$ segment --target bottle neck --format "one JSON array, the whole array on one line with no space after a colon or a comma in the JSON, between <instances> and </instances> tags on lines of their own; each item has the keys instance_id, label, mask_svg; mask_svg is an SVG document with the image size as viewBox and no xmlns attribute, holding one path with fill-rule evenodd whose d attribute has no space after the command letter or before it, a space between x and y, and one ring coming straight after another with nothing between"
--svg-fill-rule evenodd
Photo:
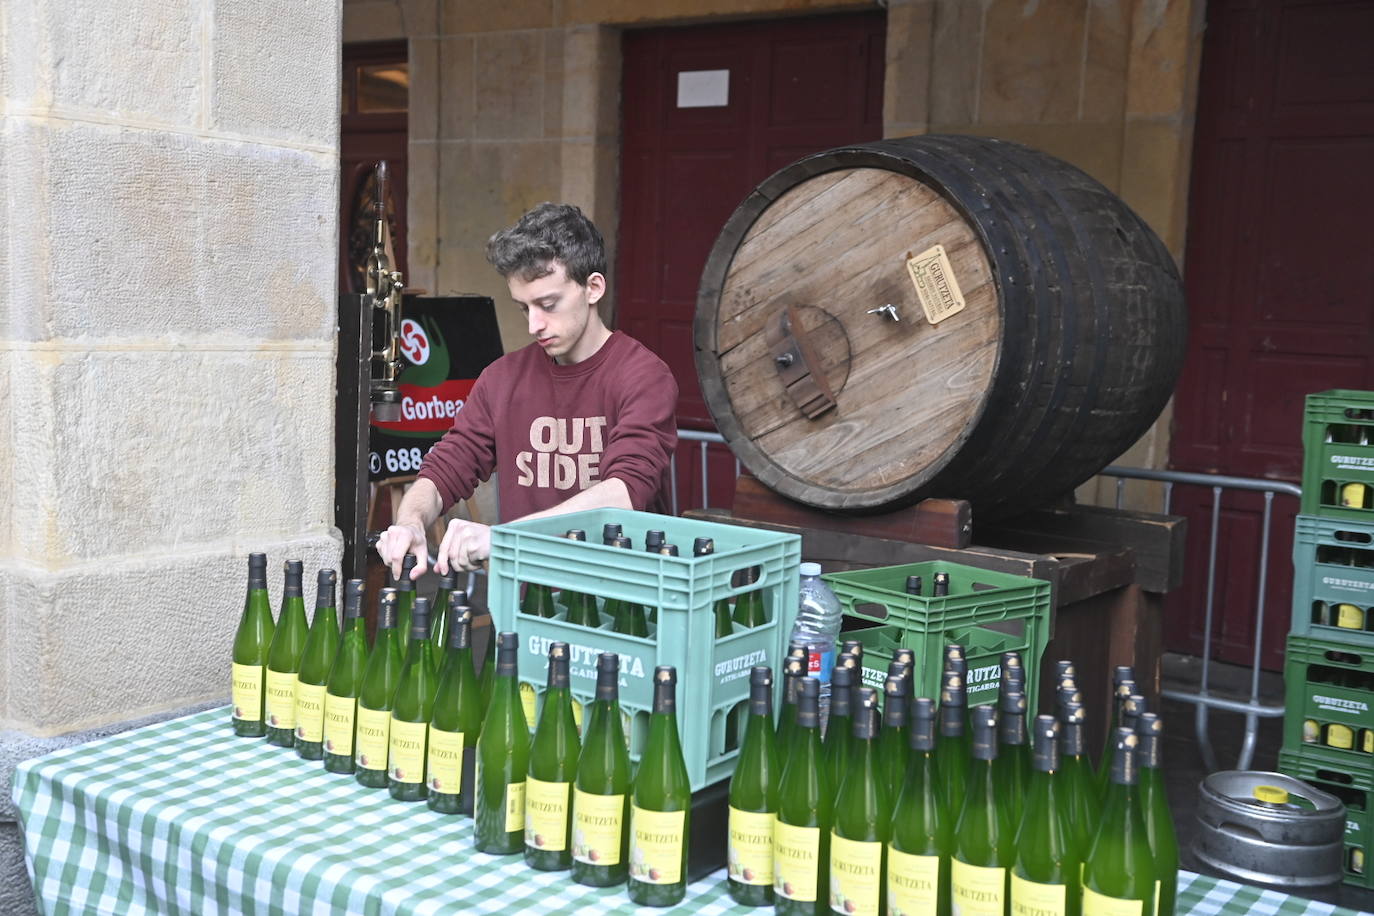
<instances>
[{"instance_id":1,"label":"bottle neck","mask_svg":"<svg viewBox=\"0 0 1374 916\"><path fill-rule=\"evenodd\" d=\"M432 654L431 642L427 636L417 636L412 631L412 637L408 643L406 651L406 662L408 666L413 666L423 661Z\"/></svg>"},{"instance_id":2,"label":"bottle neck","mask_svg":"<svg viewBox=\"0 0 1374 916\"><path fill-rule=\"evenodd\" d=\"M1006 746L1018 746L1027 744L1027 733L1024 713L1004 713L1000 716L998 725L999 735L999 743Z\"/></svg>"},{"instance_id":3,"label":"bottle neck","mask_svg":"<svg viewBox=\"0 0 1374 916\"><path fill-rule=\"evenodd\" d=\"M942 705L939 710L940 716L940 736L945 737L962 737L965 732L965 708L961 706Z\"/></svg>"}]
</instances>

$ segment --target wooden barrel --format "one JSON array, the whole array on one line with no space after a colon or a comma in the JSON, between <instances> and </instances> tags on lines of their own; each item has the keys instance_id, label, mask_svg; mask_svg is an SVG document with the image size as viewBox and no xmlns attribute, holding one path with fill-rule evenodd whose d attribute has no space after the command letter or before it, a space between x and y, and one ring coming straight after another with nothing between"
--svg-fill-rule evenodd
<instances>
[{"instance_id":1,"label":"wooden barrel","mask_svg":"<svg viewBox=\"0 0 1374 916\"><path fill-rule=\"evenodd\" d=\"M725 225L708 259L700 287L694 327L697 366L705 401L736 456L774 491L820 509L874 513L930 497L969 498L981 516L1005 514L1047 503L1091 477L1143 435L1170 397L1184 358L1187 321L1181 282L1168 250L1143 220L1096 180L1061 160L1018 144L980 137L927 135L844 147L811 155L781 170L752 191Z\"/></svg>"}]
</instances>

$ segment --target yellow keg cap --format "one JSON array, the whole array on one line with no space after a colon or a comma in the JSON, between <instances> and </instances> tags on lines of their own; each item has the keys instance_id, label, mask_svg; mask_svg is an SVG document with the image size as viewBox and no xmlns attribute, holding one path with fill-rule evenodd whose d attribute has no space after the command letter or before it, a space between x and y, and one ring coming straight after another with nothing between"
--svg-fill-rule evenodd
<instances>
[{"instance_id":1,"label":"yellow keg cap","mask_svg":"<svg viewBox=\"0 0 1374 916\"><path fill-rule=\"evenodd\" d=\"M1257 785L1253 791L1253 795L1257 800L1269 804L1280 805L1287 804L1289 797L1289 793L1280 787L1269 785Z\"/></svg>"}]
</instances>

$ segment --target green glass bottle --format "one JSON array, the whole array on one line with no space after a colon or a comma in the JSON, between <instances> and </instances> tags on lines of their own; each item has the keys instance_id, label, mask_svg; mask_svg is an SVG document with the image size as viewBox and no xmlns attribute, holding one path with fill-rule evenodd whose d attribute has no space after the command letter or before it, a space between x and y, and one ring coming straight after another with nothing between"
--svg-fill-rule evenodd
<instances>
[{"instance_id":1,"label":"green glass bottle","mask_svg":"<svg viewBox=\"0 0 1374 916\"><path fill-rule=\"evenodd\" d=\"M449 618L448 611L450 598L456 587L457 573L451 569L449 573L439 575L435 596L431 604L431 618L430 641L436 653L443 653L448 641L447 637ZM466 604L466 594L461 603Z\"/></svg>"},{"instance_id":2,"label":"green glass bottle","mask_svg":"<svg viewBox=\"0 0 1374 916\"><path fill-rule=\"evenodd\" d=\"M297 559L285 563L285 583L281 608L269 652L266 673L266 702L267 740L269 744L293 748L295 740L295 694L300 658L308 632L302 589L303 563Z\"/></svg>"},{"instance_id":3,"label":"green glass bottle","mask_svg":"<svg viewBox=\"0 0 1374 916\"><path fill-rule=\"evenodd\" d=\"M936 706L930 698L915 698L910 709L908 770L893 807L887 862L888 912L897 916L923 914L950 916L950 867L953 844L953 819L945 799L940 796L934 753L936 742Z\"/></svg>"},{"instance_id":4,"label":"green glass bottle","mask_svg":"<svg viewBox=\"0 0 1374 916\"><path fill-rule=\"evenodd\" d=\"M1011 767L1019 782L1022 797L1028 789L1032 768L1031 762L1032 752L1031 742L1026 732L1027 716L1033 715L1028 708L1028 703L1022 703L1019 713L1021 720L1019 729L1003 729L998 735L1002 745L999 749L999 760L1004 754L1012 759ZM1015 693L1027 698L1026 681L1026 671L1019 651L1010 651L1001 654L999 681L999 696L1004 692ZM1010 711L1010 707L999 707L999 722L1006 721L1001 715ZM1019 738L1019 743L1010 743L1007 739Z\"/></svg>"},{"instance_id":5,"label":"green glass bottle","mask_svg":"<svg viewBox=\"0 0 1374 916\"><path fill-rule=\"evenodd\" d=\"M852 744L852 715L854 686L857 679L857 663L854 656L842 653L832 672L831 685L831 706L824 738L823 754L828 773L830 784L837 787L848 765Z\"/></svg>"},{"instance_id":6,"label":"green glass bottle","mask_svg":"<svg viewBox=\"0 0 1374 916\"><path fill-rule=\"evenodd\" d=\"M904 672L909 671L909 666L895 662L889 668L889 674L884 683L884 693L881 734L877 741L880 762L879 776L887 793L895 798L905 777L909 752L908 723L908 683Z\"/></svg>"},{"instance_id":7,"label":"green glass bottle","mask_svg":"<svg viewBox=\"0 0 1374 916\"><path fill-rule=\"evenodd\" d=\"M415 599L412 609L412 625L406 650L406 658L393 699L391 721L389 729L388 786L392 798L403 801L421 801L427 797L426 765L428 753L428 732L437 685L437 675L430 638L430 609L428 599L420 597Z\"/></svg>"},{"instance_id":8,"label":"green glass bottle","mask_svg":"<svg viewBox=\"0 0 1374 916\"><path fill-rule=\"evenodd\" d=\"M396 630L398 595L396 588L383 588L380 593L375 641L369 656L358 698L355 751L355 780L367 788L386 788L392 703L403 665L399 636Z\"/></svg>"},{"instance_id":9,"label":"green glass bottle","mask_svg":"<svg viewBox=\"0 0 1374 916\"><path fill-rule=\"evenodd\" d=\"M428 734L427 784L429 808L440 813L472 815L474 759L483 716L480 688L474 669L471 642L472 609L467 605L465 592L455 591L450 594L448 612L448 643L435 696Z\"/></svg>"},{"instance_id":10,"label":"green glass bottle","mask_svg":"<svg viewBox=\"0 0 1374 916\"><path fill-rule=\"evenodd\" d=\"M675 702L676 670L671 666L659 666L655 668L653 702L648 736L635 777L632 796L628 893L631 900L639 905L668 906L680 902L685 895L687 880L687 839L690 834L691 785L679 740Z\"/></svg>"},{"instance_id":11,"label":"green glass bottle","mask_svg":"<svg viewBox=\"0 0 1374 916\"><path fill-rule=\"evenodd\" d=\"M526 784L525 861L531 868L546 871L568 870L572 865L571 822L572 785L575 780L580 751L578 730L573 715L569 676L570 649L566 642L552 642L548 656L548 675L543 707L530 747Z\"/></svg>"},{"instance_id":12,"label":"green glass bottle","mask_svg":"<svg viewBox=\"0 0 1374 916\"><path fill-rule=\"evenodd\" d=\"M323 757L325 770L337 773L354 773L357 704L369 653L365 619L362 606L365 585L362 579L352 579L345 584L343 632L330 670L325 697L325 716L323 738Z\"/></svg>"},{"instance_id":13,"label":"green glass bottle","mask_svg":"<svg viewBox=\"0 0 1374 916\"><path fill-rule=\"evenodd\" d=\"M560 595L566 609L566 619L569 623L592 628L600 627L600 619L597 607L596 598L590 595L564 588ZM569 529L565 535L565 539L586 543L586 532L581 529Z\"/></svg>"},{"instance_id":14,"label":"green glass bottle","mask_svg":"<svg viewBox=\"0 0 1374 916\"><path fill-rule=\"evenodd\" d=\"M1156 873L1148 835L1148 828L1139 800L1139 772L1137 762L1138 737L1124 728L1116 731L1109 788L1101 820L1083 870L1083 916L1114 916L1127 912L1141 916L1153 916Z\"/></svg>"},{"instance_id":15,"label":"green glass bottle","mask_svg":"<svg viewBox=\"0 0 1374 916\"><path fill-rule=\"evenodd\" d=\"M1010 912L1035 914L1039 916L1067 916L1078 913L1081 906L1079 878L1081 867L1069 820L1071 816L1064 793L1065 787L1057 777L1059 760L1059 724L1053 716L1044 715L1035 718L1031 780L1015 842L1015 857L1010 880Z\"/></svg>"},{"instance_id":16,"label":"green glass bottle","mask_svg":"<svg viewBox=\"0 0 1374 916\"><path fill-rule=\"evenodd\" d=\"M644 607L638 603L609 599L607 603L607 616L611 616L613 632L644 638L649 637L648 620ZM623 549L632 549L632 543L628 537L620 535L613 539L611 546Z\"/></svg>"},{"instance_id":17,"label":"green glass bottle","mask_svg":"<svg viewBox=\"0 0 1374 916\"><path fill-rule=\"evenodd\" d=\"M1014 829L1005 800L998 795L1000 785L994 771L993 763L997 755L997 712L993 706L977 706L970 711L973 730L967 791L956 826L951 869L951 904L961 916L1003 916L1008 910L1008 874L1015 857Z\"/></svg>"},{"instance_id":18,"label":"green glass bottle","mask_svg":"<svg viewBox=\"0 0 1374 916\"><path fill-rule=\"evenodd\" d=\"M318 572L316 607L302 652L296 685L295 744L297 755L304 759L321 760L324 754L323 741L325 695L328 679L337 650L340 636L336 602L336 570L323 569Z\"/></svg>"},{"instance_id":19,"label":"green glass bottle","mask_svg":"<svg viewBox=\"0 0 1374 916\"><path fill-rule=\"evenodd\" d=\"M1177 839L1168 801L1162 768L1162 721L1157 714L1144 713L1139 716L1136 727L1140 743L1139 751L1140 773L1139 782L1140 800L1155 868L1157 906L1155 912L1161 916L1175 916L1179 852Z\"/></svg>"},{"instance_id":20,"label":"green glass bottle","mask_svg":"<svg viewBox=\"0 0 1374 916\"><path fill-rule=\"evenodd\" d=\"M397 632L400 650L403 656L405 655L411 630L411 620L416 594L416 583L412 577L417 561L416 555L407 553L403 560L402 575L392 583L397 592Z\"/></svg>"},{"instance_id":21,"label":"green glass bottle","mask_svg":"<svg viewBox=\"0 0 1374 916\"><path fill-rule=\"evenodd\" d=\"M266 573L267 558L265 553L252 553L249 557L249 574L244 609L235 635L232 652L232 703L231 724L235 735L247 737L261 737L266 734L265 701L265 672L275 629L267 590Z\"/></svg>"},{"instance_id":22,"label":"green glass bottle","mask_svg":"<svg viewBox=\"0 0 1374 916\"><path fill-rule=\"evenodd\" d=\"M1073 828L1077 858L1082 861L1087 857L1101 814L1101 801L1087 754L1083 732L1085 714L1082 705L1070 703L1063 708L1060 720L1061 728L1061 780L1067 787L1065 802L1070 810L1070 822Z\"/></svg>"},{"instance_id":23,"label":"green glass bottle","mask_svg":"<svg viewBox=\"0 0 1374 916\"><path fill-rule=\"evenodd\" d=\"M1126 697L1136 692L1133 668L1129 666L1117 666L1114 670L1112 695L1110 701L1110 720L1098 764L1096 781L1099 797L1105 793L1111 770L1111 760L1114 750L1113 738L1120 725L1120 707Z\"/></svg>"},{"instance_id":24,"label":"green glass bottle","mask_svg":"<svg viewBox=\"0 0 1374 916\"><path fill-rule=\"evenodd\" d=\"M1020 753L1028 748L1028 739L1025 719L1027 704L1025 695L1010 688L999 692L998 705L999 714L998 741L999 745L997 758L994 763L994 773L999 785L999 799L1006 805L1012 824L1019 824L1021 816L1025 783L1018 765L1025 760Z\"/></svg>"},{"instance_id":25,"label":"green glass bottle","mask_svg":"<svg viewBox=\"0 0 1374 916\"><path fill-rule=\"evenodd\" d=\"M776 733L776 744L779 752L785 759L791 750L796 730L797 704L800 693L801 682L806 679L805 646L792 645L783 664L783 700L780 710Z\"/></svg>"},{"instance_id":26,"label":"green glass bottle","mask_svg":"<svg viewBox=\"0 0 1374 916\"><path fill-rule=\"evenodd\" d=\"M546 585L535 583L526 583L524 595L521 601L520 608L521 612L528 615L549 618L556 616L556 608L552 588Z\"/></svg>"},{"instance_id":27,"label":"green glass bottle","mask_svg":"<svg viewBox=\"0 0 1374 916\"><path fill-rule=\"evenodd\" d=\"M1135 732L1135 717L1144 710L1144 698L1137 691L1134 680L1124 680L1118 687L1119 693L1115 698L1111 723L1112 734L1121 727ZM1110 778L1112 757L1116 750L1113 746L1103 757L1103 766L1098 770L1097 785L1099 795L1105 803L1106 795L1110 789Z\"/></svg>"},{"instance_id":28,"label":"green glass bottle","mask_svg":"<svg viewBox=\"0 0 1374 916\"><path fill-rule=\"evenodd\" d=\"M736 599L733 614L733 622L742 628L754 628L767 623L767 614L764 603L762 589L756 587L740 593ZM759 567L750 567L742 572L741 587L756 585L759 579Z\"/></svg>"},{"instance_id":29,"label":"green glass bottle","mask_svg":"<svg viewBox=\"0 0 1374 916\"><path fill-rule=\"evenodd\" d=\"M875 689L861 686L853 712L853 747L850 764L841 782L834 810L829 862L829 904L831 912L861 916L883 916L887 911L883 853L890 836L891 799L879 754L878 700ZM887 678L905 705L904 684L899 676ZM906 738L906 728L903 724L901 737ZM891 702L893 694L888 694L885 702Z\"/></svg>"},{"instance_id":30,"label":"green glass bottle","mask_svg":"<svg viewBox=\"0 0 1374 916\"><path fill-rule=\"evenodd\" d=\"M819 735L819 681L802 676L798 690L796 722L799 739L790 756L778 745L783 767L779 785L778 813L774 837L774 874L775 912L784 916L817 916L828 913L830 841L835 791L822 757Z\"/></svg>"},{"instance_id":31,"label":"green glass bottle","mask_svg":"<svg viewBox=\"0 0 1374 916\"><path fill-rule=\"evenodd\" d=\"M574 789L572 842L573 846L572 878L576 883L598 887L606 887L624 883L629 873L628 829L630 806L631 768L618 700L619 655L605 651L598 656L596 692L586 726Z\"/></svg>"},{"instance_id":32,"label":"green glass bottle","mask_svg":"<svg viewBox=\"0 0 1374 916\"><path fill-rule=\"evenodd\" d=\"M716 640L732 635L734 631L730 604L728 598L719 598L714 605L714 620L715 624L714 633ZM693 556L697 558L712 555L714 551L714 542L712 538L706 537L699 537L694 540L693 549Z\"/></svg>"},{"instance_id":33,"label":"green glass bottle","mask_svg":"<svg viewBox=\"0 0 1374 916\"><path fill-rule=\"evenodd\" d=\"M499 633L495 676L490 705L487 709L477 747L474 795L474 844L477 851L500 855L520 853L524 848L525 799L529 752L529 729L518 687L518 638L515 632Z\"/></svg>"},{"instance_id":34,"label":"green glass bottle","mask_svg":"<svg viewBox=\"0 0 1374 916\"><path fill-rule=\"evenodd\" d=\"M727 866L727 890L734 902L749 906L764 906L773 903L773 832L778 806L778 783L780 776L780 761L776 749L772 710L772 670L765 666L755 666L750 671L750 697L743 741L729 791Z\"/></svg>"},{"instance_id":35,"label":"green glass bottle","mask_svg":"<svg viewBox=\"0 0 1374 916\"><path fill-rule=\"evenodd\" d=\"M965 795L970 763L970 741L965 729L965 719L967 710L965 689L962 676L953 670L947 670L943 677L939 713L939 735L935 751L936 769L941 784L940 794L951 806L952 813Z\"/></svg>"}]
</instances>

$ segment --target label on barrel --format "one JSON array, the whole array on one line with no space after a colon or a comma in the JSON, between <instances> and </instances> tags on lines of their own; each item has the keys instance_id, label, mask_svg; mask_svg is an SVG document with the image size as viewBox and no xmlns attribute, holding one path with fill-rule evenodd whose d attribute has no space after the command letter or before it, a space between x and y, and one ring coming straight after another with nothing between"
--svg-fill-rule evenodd
<instances>
[{"instance_id":1,"label":"label on barrel","mask_svg":"<svg viewBox=\"0 0 1374 916\"><path fill-rule=\"evenodd\" d=\"M908 258L906 265L927 319L933 325L963 310L966 304L954 274L952 266L943 246L938 244L918 255Z\"/></svg>"}]
</instances>

